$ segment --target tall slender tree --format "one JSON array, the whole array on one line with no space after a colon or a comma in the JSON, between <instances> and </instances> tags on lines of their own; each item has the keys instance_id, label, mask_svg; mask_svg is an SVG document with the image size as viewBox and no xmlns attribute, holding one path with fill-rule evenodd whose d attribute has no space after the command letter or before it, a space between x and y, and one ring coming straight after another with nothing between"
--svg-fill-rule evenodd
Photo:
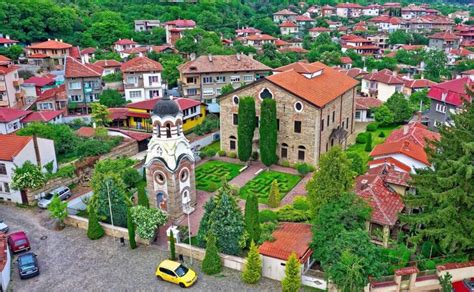
<instances>
[{"instance_id":1,"label":"tall slender tree","mask_svg":"<svg viewBox=\"0 0 474 292\"><path fill-rule=\"evenodd\" d=\"M127 224L129 239L129 244L131 249L135 249L137 246L135 237L136 237L135 229L135 225L133 221L133 219L131 215L130 208L127 211Z\"/></svg>"},{"instance_id":2,"label":"tall slender tree","mask_svg":"<svg viewBox=\"0 0 474 292\"><path fill-rule=\"evenodd\" d=\"M263 164L269 166L277 162L276 147L277 149L277 128L276 105L276 100L267 98L262 101L261 106L260 124L259 128L260 146L260 157Z\"/></svg>"},{"instance_id":3,"label":"tall slender tree","mask_svg":"<svg viewBox=\"0 0 474 292\"><path fill-rule=\"evenodd\" d=\"M246 259L247 260L242 274L242 280L246 283L251 284L255 284L260 280L262 272L262 261L259 253L258 248L252 239L250 246L249 252Z\"/></svg>"},{"instance_id":4,"label":"tall slender tree","mask_svg":"<svg viewBox=\"0 0 474 292\"><path fill-rule=\"evenodd\" d=\"M202 263L202 271L207 274L210 275L216 274L220 272L221 271L222 265L221 261L216 244L216 237L211 233L210 232L207 236L206 245L206 251L205 256Z\"/></svg>"},{"instance_id":5,"label":"tall slender tree","mask_svg":"<svg viewBox=\"0 0 474 292\"><path fill-rule=\"evenodd\" d=\"M249 241L258 242L260 238L260 234L261 232L259 219L258 200L256 196L253 193L246 197L245 212L245 224L246 230L249 236Z\"/></svg>"},{"instance_id":6,"label":"tall slender tree","mask_svg":"<svg viewBox=\"0 0 474 292\"><path fill-rule=\"evenodd\" d=\"M256 125L256 119L255 102L252 96L242 97L239 102L238 119L238 156L241 161L248 161L250 158L252 152L253 138Z\"/></svg>"},{"instance_id":7,"label":"tall slender tree","mask_svg":"<svg viewBox=\"0 0 474 292\"><path fill-rule=\"evenodd\" d=\"M285 278L281 281L282 287L282 291L285 292L290 292L299 291L299 290L301 286L301 282L300 267L301 265L295 253L292 253L289 257L286 263L285 272Z\"/></svg>"}]
</instances>

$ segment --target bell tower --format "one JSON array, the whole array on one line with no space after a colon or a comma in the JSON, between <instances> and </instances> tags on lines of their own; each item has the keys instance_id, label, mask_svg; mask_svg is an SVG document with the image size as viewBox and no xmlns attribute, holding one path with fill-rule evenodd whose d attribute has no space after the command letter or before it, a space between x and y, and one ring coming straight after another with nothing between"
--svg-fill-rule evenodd
<instances>
[{"instance_id":1,"label":"bell tower","mask_svg":"<svg viewBox=\"0 0 474 292\"><path fill-rule=\"evenodd\" d=\"M171 219L175 220L185 214L190 212L192 206L196 205L195 174L195 159L188 140L184 135L182 130L183 120L183 115L177 102L167 97L163 97L156 104L153 109L151 118L153 127L153 135L148 145L148 150L145 165L147 180L147 191L150 203L150 207L159 208L167 212Z\"/></svg>"}]
</instances>

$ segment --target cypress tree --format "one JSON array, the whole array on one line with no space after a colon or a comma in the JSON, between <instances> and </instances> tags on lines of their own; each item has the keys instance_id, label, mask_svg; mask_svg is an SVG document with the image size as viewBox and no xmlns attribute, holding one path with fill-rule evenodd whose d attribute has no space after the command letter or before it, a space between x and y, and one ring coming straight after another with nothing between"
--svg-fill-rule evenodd
<instances>
[{"instance_id":1,"label":"cypress tree","mask_svg":"<svg viewBox=\"0 0 474 292\"><path fill-rule=\"evenodd\" d=\"M201 247L205 247L206 245L206 240L209 230L211 224L210 219L210 217L216 206L215 200L212 196L206 203L204 206L204 214L201 220L197 237L198 246Z\"/></svg>"},{"instance_id":2,"label":"cypress tree","mask_svg":"<svg viewBox=\"0 0 474 292\"><path fill-rule=\"evenodd\" d=\"M249 236L249 240L255 242L259 242L261 230L260 229L259 218L258 201L256 196L252 193L247 196L246 200L245 209L245 224L246 230Z\"/></svg>"},{"instance_id":3,"label":"cypress tree","mask_svg":"<svg viewBox=\"0 0 474 292\"><path fill-rule=\"evenodd\" d=\"M175 242L175 239L174 234L172 230L170 230L170 234L169 238L170 244L170 260L176 260Z\"/></svg>"},{"instance_id":4,"label":"cypress tree","mask_svg":"<svg viewBox=\"0 0 474 292\"><path fill-rule=\"evenodd\" d=\"M129 239L129 244L131 249L135 249L137 246L135 238L135 225L133 222L132 215L131 217L130 207L127 212L127 224Z\"/></svg>"},{"instance_id":5,"label":"cypress tree","mask_svg":"<svg viewBox=\"0 0 474 292\"><path fill-rule=\"evenodd\" d=\"M242 274L242 280L246 283L251 284L255 284L260 280L262 273L262 261L259 254L258 249L253 240L252 239L250 246L249 252L247 256L247 260Z\"/></svg>"},{"instance_id":6,"label":"cypress tree","mask_svg":"<svg viewBox=\"0 0 474 292\"><path fill-rule=\"evenodd\" d=\"M248 161L252 153L253 138L256 125L256 119L255 102L253 97L249 96L241 98L239 104L238 117L238 127L237 131L238 137L238 156L241 161Z\"/></svg>"},{"instance_id":7,"label":"cypress tree","mask_svg":"<svg viewBox=\"0 0 474 292\"><path fill-rule=\"evenodd\" d=\"M299 290L301 286L300 265L301 265L295 253L292 253L289 257L286 263L285 273L285 277L282 281L282 291L285 292L290 292L299 291Z\"/></svg>"},{"instance_id":8,"label":"cypress tree","mask_svg":"<svg viewBox=\"0 0 474 292\"><path fill-rule=\"evenodd\" d=\"M211 233L209 233L207 237L206 247L206 251L205 256L202 263L202 271L207 274L210 275L216 274L220 272L222 267L221 261L216 244L216 237Z\"/></svg>"},{"instance_id":9,"label":"cypress tree","mask_svg":"<svg viewBox=\"0 0 474 292\"><path fill-rule=\"evenodd\" d=\"M268 199L268 206L272 208L277 208L280 204L280 195L278 183L276 179L272 182L271 186Z\"/></svg>"},{"instance_id":10,"label":"cypress tree","mask_svg":"<svg viewBox=\"0 0 474 292\"><path fill-rule=\"evenodd\" d=\"M277 162L276 147L277 149L277 128L276 105L276 101L273 99L267 99L269 98L263 100L261 104L261 111L259 131L260 143L260 157L263 164L270 166Z\"/></svg>"},{"instance_id":11,"label":"cypress tree","mask_svg":"<svg viewBox=\"0 0 474 292\"><path fill-rule=\"evenodd\" d=\"M139 184L138 189L138 205L145 206L143 207L149 208L149 201L147 195L146 196L145 185L143 184Z\"/></svg>"},{"instance_id":12,"label":"cypress tree","mask_svg":"<svg viewBox=\"0 0 474 292\"><path fill-rule=\"evenodd\" d=\"M370 152L372 149L372 133L368 132L367 135L367 139L365 147L365 151L368 152Z\"/></svg>"},{"instance_id":13,"label":"cypress tree","mask_svg":"<svg viewBox=\"0 0 474 292\"><path fill-rule=\"evenodd\" d=\"M104 236L105 232L101 225L100 225L98 220L97 213L94 211L90 211L89 214L89 218L87 235L89 239L94 240L98 239Z\"/></svg>"}]
</instances>

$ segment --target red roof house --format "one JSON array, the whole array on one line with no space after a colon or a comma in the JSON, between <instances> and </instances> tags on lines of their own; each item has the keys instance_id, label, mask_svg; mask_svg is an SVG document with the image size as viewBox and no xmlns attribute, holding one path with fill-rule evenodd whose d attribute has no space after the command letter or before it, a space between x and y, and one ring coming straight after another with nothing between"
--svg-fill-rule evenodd
<instances>
[{"instance_id":1,"label":"red roof house","mask_svg":"<svg viewBox=\"0 0 474 292\"><path fill-rule=\"evenodd\" d=\"M158 62L148 58L149 57L136 57L126 62L121 65L121 71L125 73L143 72L158 71L162 71L163 69L162 65Z\"/></svg>"},{"instance_id":2,"label":"red roof house","mask_svg":"<svg viewBox=\"0 0 474 292\"><path fill-rule=\"evenodd\" d=\"M49 110L45 111L38 111L32 112L20 121L24 124L35 122L45 122L43 123L53 122L61 119L61 118L64 113L62 110Z\"/></svg>"},{"instance_id":3,"label":"red roof house","mask_svg":"<svg viewBox=\"0 0 474 292\"><path fill-rule=\"evenodd\" d=\"M470 98L465 89L466 86L471 86L474 82L468 77L464 77L448 81L432 86L428 93L428 97L434 100L441 101L459 107L463 102L464 99L470 101Z\"/></svg>"}]
</instances>

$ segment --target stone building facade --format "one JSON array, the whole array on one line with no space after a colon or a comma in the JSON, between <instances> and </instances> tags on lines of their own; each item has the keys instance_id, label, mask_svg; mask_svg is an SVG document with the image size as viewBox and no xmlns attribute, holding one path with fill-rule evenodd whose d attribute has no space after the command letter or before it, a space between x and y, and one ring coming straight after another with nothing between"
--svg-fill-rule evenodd
<instances>
[{"instance_id":1,"label":"stone building facade","mask_svg":"<svg viewBox=\"0 0 474 292\"><path fill-rule=\"evenodd\" d=\"M326 152L335 145L345 146L347 136L353 132L354 128L355 96L355 88L357 81L320 63L307 64L303 63L295 63L275 70L281 72L240 88L220 98L221 113L220 117L221 133L221 149L227 152L237 152L238 103L241 97L250 96L255 98L257 122L260 115L260 106L264 98L272 98L276 99L278 132L277 141L277 154L280 163L286 160L292 164L302 162L313 164L318 164L320 155ZM258 152L259 144L259 131L258 126L254 134L253 150ZM294 74L313 75L311 78ZM304 90L295 91L294 86ZM318 90L319 87L319 94L311 90Z\"/></svg>"}]
</instances>

